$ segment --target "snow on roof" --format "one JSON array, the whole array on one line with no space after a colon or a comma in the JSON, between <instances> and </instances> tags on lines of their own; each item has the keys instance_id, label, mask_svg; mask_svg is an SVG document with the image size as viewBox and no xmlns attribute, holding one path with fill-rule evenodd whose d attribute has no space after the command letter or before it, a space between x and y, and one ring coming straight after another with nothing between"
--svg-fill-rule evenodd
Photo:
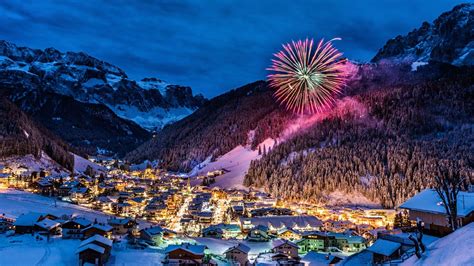
<instances>
[{"instance_id":1,"label":"snow on roof","mask_svg":"<svg viewBox=\"0 0 474 266\"><path fill-rule=\"evenodd\" d=\"M401 243L393 242L388 240L382 239L377 239L374 244L368 248L366 249L374 253L379 254L386 256L389 256L393 254L397 249L401 247Z\"/></svg>"},{"instance_id":2,"label":"snow on roof","mask_svg":"<svg viewBox=\"0 0 474 266\"><path fill-rule=\"evenodd\" d=\"M306 263L308 263L304 265L329 265L335 257L335 256L328 254L319 253L314 251L310 251L302 258L302 262Z\"/></svg>"},{"instance_id":3,"label":"snow on roof","mask_svg":"<svg viewBox=\"0 0 474 266\"><path fill-rule=\"evenodd\" d=\"M277 239L273 241L272 246L274 248L276 248L282 245L287 244L294 247L299 248L297 247L299 246L294 243L290 241L281 239Z\"/></svg>"},{"instance_id":4,"label":"snow on roof","mask_svg":"<svg viewBox=\"0 0 474 266\"><path fill-rule=\"evenodd\" d=\"M53 220L47 218L35 223L35 225L36 225L40 227L49 230L56 227L60 225L61 224Z\"/></svg>"},{"instance_id":5,"label":"snow on roof","mask_svg":"<svg viewBox=\"0 0 474 266\"><path fill-rule=\"evenodd\" d=\"M151 236L157 235L162 233L164 229L159 226L154 226L149 228L144 229L142 230L146 233Z\"/></svg>"},{"instance_id":6,"label":"snow on roof","mask_svg":"<svg viewBox=\"0 0 474 266\"><path fill-rule=\"evenodd\" d=\"M223 253L226 253L232 251L232 250L237 249L243 252L243 253L247 253L248 254L251 248L244 244L240 243L237 245L229 248Z\"/></svg>"},{"instance_id":7,"label":"snow on roof","mask_svg":"<svg viewBox=\"0 0 474 266\"><path fill-rule=\"evenodd\" d=\"M102 254L105 252L105 249L102 247L98 245L91 243L83 246L81 246L76 250L76 254L84 251L88 249L90 249Z\"/></svg>"},{"instance_id":8,"label":"snow on roof","mask_svg":"<svg viewBox=\"0 0 474 266\"><path fill-rule=\"evenodd\" d=\"M113 228L111 226L102 224L94 224L88 227L83 229L83 231L87 230L91 228L95 228L106 232L111 231L112 231Z\"/></svg>"},{"instance_id":9,"label":"snow on roof","mask_svg":"<svg viewBox=\"0 0 474 266\"><path fill-rule=\"evenodd\" d=\"M441 214L446 214L446 210L439 196L435 190L431 189L425 189L408 200L401 205L400 208L420 211ZM458 195L457 206L458 212L458 216L463 217L467 216L474 211L474 193L460 191Z\"/></svg>"},{"instance_id":10,"label":"snow on roof","mask_svg":"<svg viewBox=\"0 0 474 266\"><path fill-rule=\"evenodd\" d=\"M253 217L249 220L254 226L261 225L267 226L271 226L275 228L287 227L288 228L300 227L301 228L310 226L311 227L318 227L322 226L322 222L316 217L312 216L266 216L264 217Z\"/></svg>"},{"instance_id":11,"label":"snow on roof","mask_svg":"<svg viewBox=\"0 0 474 266\"><path fill-rule=\"evenodd\" d=\"M107 222L111 225L113 224L116 225L122 225L126 224L132 220L129 218L112 218Z\"/></svg>"},{"instance_id":12,"label":"snow on roof","mask_svg":"<svg viewBox=\"0 0 474 266\"><path fill-rule=\"evenodd\" d=\"M41 218L42 214L40 213L32 212L28 212L30 213L20 215L16 220L14 224L16 226L34 226L35 223Z\"/></svg>"},{"instance_id":13,"label":"snow on roof","mask_svg":"<svg viewBox=\"0 0 474 266\"><path fill-rule=\"evenodd\" d=\"M84 218L80 217L76 217L71 220L72 221L82 226L87 226L91 225L92 222Z\"/></svg>"},{"instance_id":14,"label":"snow on roof","mask_svg":"<svg viewBox=\"0 0 474 266\"><path fill-rule=\"evenodd\" d=\"M203 245L192 245L188 243L184 243L180 245L170 245L165 249L165 253L168 253L174 251L178 249L181 249L193 254L198 255L204 255L204 251L207 247Z\"/></svg>"},{"instance_id":15,"label":"snow on roof","mask_svg":"<svg viewBox=\"0 0 474 266\"><path fill-rule=\"evenodd\" d=\"M99 242L108 246L112 247L112 245L113 241L105 237L96 234L96 235L93 236L81 242L80 246L82 246L95 242Z\"/></svg>"},{"instance_id":16,"label":"snow on roof","mask_svg":"<svg viewBox=\"0 0 474 266\"><path fill-rule=\"evenodd\" d=\"M402 263L403 266L412 265L418 266L425 265L472 265L474 261L474 252L471 251L474 246L474 223L469 224L460 228L452 233L428 245L426 251L419 260L415 255Z\"/></svg>"}]
</instances>

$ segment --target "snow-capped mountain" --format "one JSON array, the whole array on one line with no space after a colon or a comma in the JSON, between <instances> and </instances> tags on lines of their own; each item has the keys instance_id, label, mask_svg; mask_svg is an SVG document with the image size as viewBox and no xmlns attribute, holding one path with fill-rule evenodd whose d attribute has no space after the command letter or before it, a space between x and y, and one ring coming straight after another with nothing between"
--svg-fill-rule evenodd
<instances>
[{"instance_id":1,"label":"snow-capped mountain","mask_svg":"<svg viewBox=\"0 0 474 266\"><path fill-rule=\"evenodd\" d=\"M407 61L420 62L436 61L456 65L474 65L474 4L470 3L456 6L453 10L444 13L440 16L432 23L424 22L420 28L416 29L404 36L398 36L388 41L383 48L381 48L372 61L377 62L383 59L394 58Z\"/></svg>"},{"instance_id":2,"label":"snow-capped mountain","mask_svg":"<svg viewBox=\"0 0 474 266\"><path fill-rule=\"evenodd\" d=\"M166 124L180 119L190 114L206 101L202 95L193 96L191 88L177 85L171 85L155 78L145 78L138 82L129 79L123 70L109 63L100 60L81 52L69 52L63 53L53 48L43 50L20 47L6 41L0 41L0 71L7 71L11 74L20 75L27 78L33 78L42 80L48 88L42 88L59 94L72 97L80 102L96 104L104 104L120 117L133 121L142 127L149 130L159 129ZM21 94L15 94L15 98L21 97Z\"/></svg>"}]
</instances>

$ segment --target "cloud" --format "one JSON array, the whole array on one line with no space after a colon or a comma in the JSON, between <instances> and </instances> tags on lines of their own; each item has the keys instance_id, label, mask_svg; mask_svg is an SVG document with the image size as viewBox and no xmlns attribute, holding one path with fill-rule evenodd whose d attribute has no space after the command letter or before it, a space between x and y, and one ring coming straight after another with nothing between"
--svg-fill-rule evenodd
<instances>
[{"instance_id":1,"label":"cloud","mask_svg":"<svg viewBox=\"0 0 474 266\"><path fill-rule=\"evenodd\" d=\"M265 77L265 70L273 53L280 49L281 43L305 37L330 38L338 36L344 40L336 44L348 57L361 60L369 60L388 39L407 32L420 25L424 20L431 21L444 11L451 9L459 1L443 1L433 6L430 0L414 0L406 5L394 0L378 1L372 0L355 2L346 0L334 1L272 1L268 0L254 1L250 0L234 1L229 0L211 1L83 1L77 0L14 1L0 2L0 38L34 48L54 47L63 51L83 51L120 67L126 71L130 77L137 79L154 76L164 79L168 82L192 86L194 90L209 97L217 95L225 91Z\"/></svg>"}]
</instances>

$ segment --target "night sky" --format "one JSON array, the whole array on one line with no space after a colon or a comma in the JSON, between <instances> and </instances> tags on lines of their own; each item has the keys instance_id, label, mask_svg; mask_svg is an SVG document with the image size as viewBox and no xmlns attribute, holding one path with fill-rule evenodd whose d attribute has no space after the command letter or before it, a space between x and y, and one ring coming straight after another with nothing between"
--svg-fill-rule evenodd
<instances>
[{"instance_id":1,"label":"night sky","mask_svg":"<svg viewBox=\"0 0 474 266\"><path fill-rule=\"evenodd\" d=\"M292 0L284 1L242 0L228 1L221 0L209 1L71 1L67 0L53 1L0 1L0 38L26 47L41 48L54 47L62 51L82 51L121 67L131 78L158 77L170 83L191 86L194 91L211 97L233 88L264 78L273 53L280 49L281 43L306 37L323 38L340 37L344 40L334 43L349 58L367 62L387 40L400 34L404 34L420 26L423 21L431 21L463 1L433 0L379 1L336 1L302 1Z\"/></svg>"}]
</instances>

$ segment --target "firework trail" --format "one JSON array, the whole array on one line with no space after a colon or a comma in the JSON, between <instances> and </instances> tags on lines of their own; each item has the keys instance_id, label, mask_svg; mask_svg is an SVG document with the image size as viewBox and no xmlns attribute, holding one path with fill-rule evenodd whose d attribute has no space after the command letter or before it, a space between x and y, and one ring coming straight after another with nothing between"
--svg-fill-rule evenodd
<instances>
[{"instance_id":1,"label":"firework trail","mask_svg":"<svg viewBox=\"0 0 474 266\"><path fill-rule=\"evenodd\" d=\"M320 40L316 46L312 39L300 40L290 44L282 45L284 49L273 55L277 58L273 59L271 67L267 69L274 72L267 76L271 87L275 89L274 95L278 102L284 105L288 109L298 114L319 112L328 108L334 104L334 97L341 92L342 87L345 84L346 76L344 71L345 59L342 59L342 53L332 46L332 40L341 40L337 38L326 42Z\"/></svg>"}]
</instances>

